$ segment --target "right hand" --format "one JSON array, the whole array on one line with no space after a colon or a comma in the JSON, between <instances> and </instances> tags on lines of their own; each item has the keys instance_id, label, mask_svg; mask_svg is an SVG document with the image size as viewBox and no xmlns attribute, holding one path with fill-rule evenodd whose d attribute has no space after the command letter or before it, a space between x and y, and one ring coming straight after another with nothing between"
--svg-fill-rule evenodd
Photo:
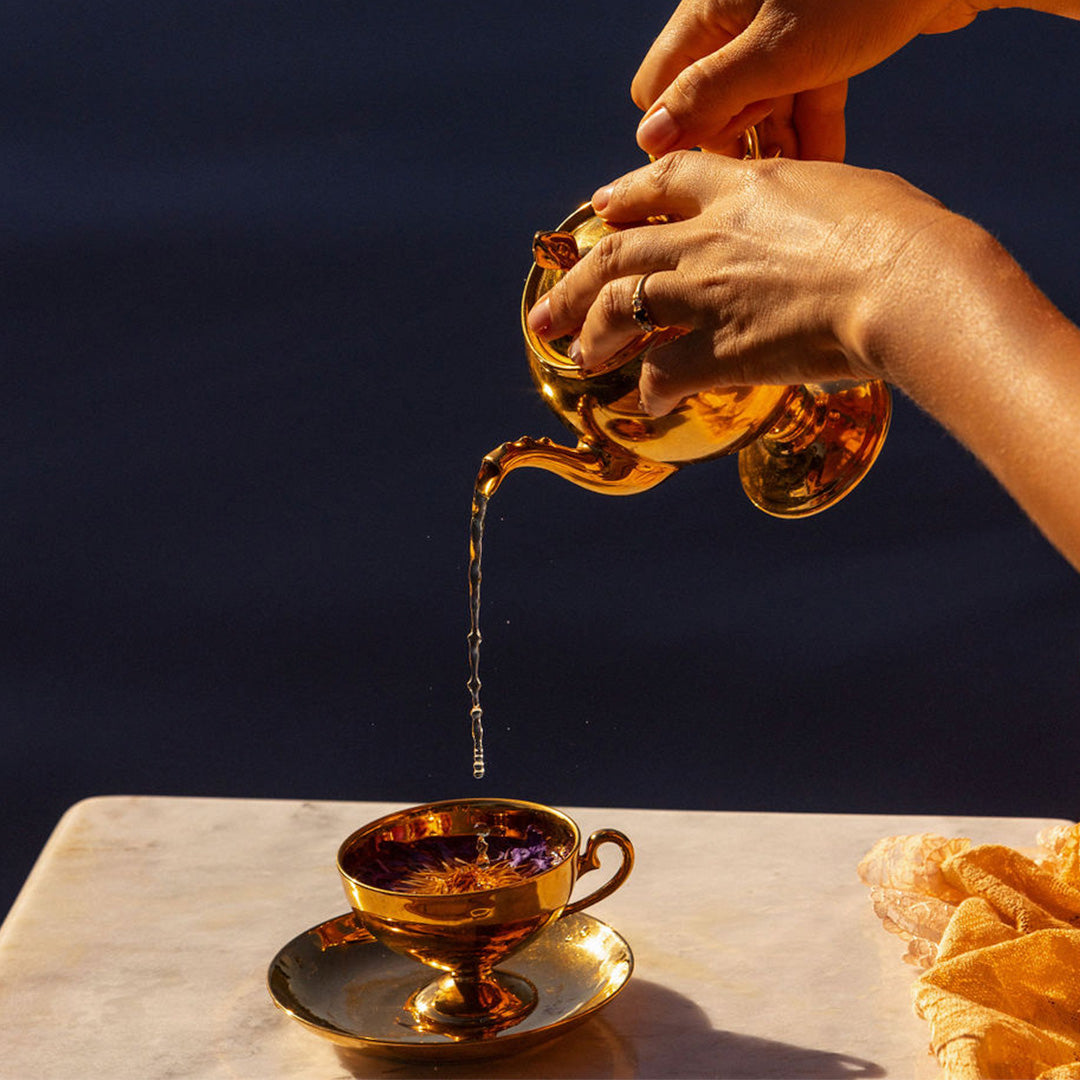
<instances>
[{"instance_id":1,"label":"right hand","mask_svg":"<svg viewBox=\"0 0 1080 1080\"><path fill-rule=\"evenodd\" d=\"M838 164L787 160L737 161L717 154L679 152L630 173L594 196L594 205L608 222L626 225L664 214L675 220L619 230L605 237L531 309L528 326L546 340L576 333L570 352L586 374L604 363L641 334L632 316L631 297L642 274L650 274L646 300L657 325L681 327L687 334L644 354L639 388L643 407L652 415L666 414L688 395L721 386L784 385L840 379L895 378L880 355L865 346L879 321L913 332L905 301L912 290L922 291L946 258L959 219L934 199L892 175Z\"/></svg>"},{"instance_id":2,"label":"right hand","mask_svg":"<svg viewBox=\"0 0 1080 1080\"><path fill-rule=\"evenodd\" d=\"M738 139L745 128L758 123L767 152L778 148L785 156L841 161L844 153L844 107L848 78L878 64L919 34L948 32L968 25L986 5L986 0L683 0L648 52L632 83L632 97L646 113L637 135L642 149L656 157L675 149L699 147L738 156Z\"/></svg>"}]
</instances>

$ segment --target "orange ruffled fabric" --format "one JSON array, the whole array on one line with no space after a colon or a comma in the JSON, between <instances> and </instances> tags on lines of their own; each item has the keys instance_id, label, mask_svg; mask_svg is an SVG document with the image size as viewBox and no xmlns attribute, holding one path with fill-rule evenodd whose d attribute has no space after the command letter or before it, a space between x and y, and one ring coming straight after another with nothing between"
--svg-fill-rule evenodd
<instances>
[{"instance_id":1,"label":"orange ruffled fabric","mask_svg":"<svg viewBox=\"0 0 1080 1080\"><path fill-rule=\"evenodd\" d=\"M1058 828L1040 837L1042 852L1033 859L999 844L971 847L967 840L931 836L891 837L878 842L860 864L859 874L870 887L874 907L886 928L908 941L906 961L923 970L912 989L915 1011L929 1023L932 1049L949 1080L1037 1080L1080 1080L1080 827Z\"/></svg>"}]
</instances>

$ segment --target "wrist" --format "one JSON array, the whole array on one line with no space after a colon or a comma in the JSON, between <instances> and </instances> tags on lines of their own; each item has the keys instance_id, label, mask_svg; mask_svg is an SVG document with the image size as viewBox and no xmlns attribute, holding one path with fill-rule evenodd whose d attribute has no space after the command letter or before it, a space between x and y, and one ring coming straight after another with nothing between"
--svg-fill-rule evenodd
<instances>
[{"instance_id":1,"label":"wrist","mask_svg":"<svg viewBox=\"0 0 1080 1080\"><path fill-rule=\"evenodd\" d=\"M857 377L884 379L906 390L913 380L918 381L918 358L924 352L922 342L929 344L939 319L936 308L942 303L941 277L946 261L972 241L964 234L983 231L929 198L926 204L911 206L902 218L882 209L857 235L847 237L846 243L867 253L855 266L850 301L842 310L840 325L836 328L838 341Z\"/></svg>"},{"instance_id":2,"label":"wrist","mask_svg":"<svg viewBox=\"0 0 1080 1080\"><path fill-rule=\"evenodd\" d=\"M902 230L892 227L896 234L882 244L883 254L865 273L856 301L852 306L842 340L855 368L869 377L886 379L919 400L925 383L940 373L940 357L947 342L961 351L964 334L968 332L973 298L986 292L995 267L1013 261L989 234L972 222L936 204L921 219Z\"/></svg>"}]
</instances>

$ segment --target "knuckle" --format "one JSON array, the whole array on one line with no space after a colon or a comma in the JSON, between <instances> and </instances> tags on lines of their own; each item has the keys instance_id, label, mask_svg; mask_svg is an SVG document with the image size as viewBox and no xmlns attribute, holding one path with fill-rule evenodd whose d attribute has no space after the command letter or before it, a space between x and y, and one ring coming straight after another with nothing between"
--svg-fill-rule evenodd
<instances>
[{"instance_id":1,"label":"knuckle","mask_svg":"<svg viewBox=\"0 0 1080 1080\"><path fill-rule=\"evenodd\" d=\"M685 67L668 88L664 96L666 105L672 115L679 119L692 118L700 102L708 96L712 81L711 74L705 65L699 61Z\"/></svg>"},{"instance_id":2,"label":"knuckle","mask_svg":"<svg viewBox=\"0 0 1080 1080\"><path fill-rule=\"evenodd\" d=\"M656 160L649 168L649 176L650 182L656 194L663 195L668 194L684 175L693 162L699 155L692 151L680 150L665 155Z\"/></svg>"},{"instance_id":3,"label":"knuckle","mask_svg":"<svg viewBox=\"0 0 1080 1080\"><path fill-rule=\"evenodd\" d=\"M782 158L769 158L744 162L741 174L733 191L732 208L739 220L765 201L781 192L789 176L787 159Z\"/></svg>"},{"instance_id":4,"label":"knuckle","mask_svg":"<svg viewBox=\"0 0 1080 1080\"><path fill-rule=\"evenodd\" d=\"M572 308L568 287L561 282L555 285L546 295L549 303L549 310L553 325L561 326L573 321L572 316Z\"/></svg>"},{"instance_id":5,"label":"knuckle","mask_svg":"<svg viewBox=\"0 0 1080 1080\"><path fill-rule=\"evenodd\" d=\"M746 328L739 325L738 320L733 318L722 327L717 329L711 336L712 351L723 371L722 385L738 386L751 385L761 380L755 380L751 371L746 350L740 346Z\"/></svg>"},{"instance_id":6,"label":"knuckle","mask_svg":"<svg viewBox=\"0 0 1080 1080\"><path fill-rule=\"evenodd\" d=\"M621 249L621 234L615 233L609 233L601 238L592 248L589 253L588 259L591 272L598 283L605 282L616 276L617 268L620 259Z\"/></svg>"},{"instance_id":7,"label":"knuckle","mask_svg":"<svg viewBox=\"0 0 1080 1080\"><path fill-rule=\"evenodd\" d=\"M650 399L657 400L671 396L672 385L674 380L669 369L665 366L654 363L649 363L642 366L640 381L640 388Z\"/></svg>"},{"instance_id":8,"label":"knuckle","mask_svg":"<svg viewBox=\"0 0 1080 1080\"><path fill-rule=\"evenodd\" d=\"M616 323L622 311L622 305L617 282L608 282L600 291L594 306L597 314L603 323L610 325Z\"/></svg>"},{"instance_id":9,"label":"knuckle","mask_svg":"<svg viewBox=\"0 0 1080 1080\"><path fill-rule=\"evenodd\" d=\"M605 322L610 323L616 322L622 308L619 297L619 290L615 282L608 282L600 291L596 301L600 316Z\"/></svg>"},{"instance_id":10,"label":"knuckle","mask_svg":"<svg viewBox=\"0 0 1080 1080\"><path fill-rule=\"evenodd\" d=\"M662 365L652 362L647 362L642 365L638 386L640 399L647 413L656 416L662 415L670 411L683 396L666 365Z\"/></svg>"},{"instance_id":11,"label":"knuckle","mask_svg":"<svg viewBox=\"0 0 1080 1080\"><path fill-rule=\"evenodd\" d=\"M765 158L752 162L752 167L746 170L746 177L747 183L756 186L763 184L771 184L783 178L789 170L789 161L781 157L772 158Z\"/></svg>"}]
</instances>

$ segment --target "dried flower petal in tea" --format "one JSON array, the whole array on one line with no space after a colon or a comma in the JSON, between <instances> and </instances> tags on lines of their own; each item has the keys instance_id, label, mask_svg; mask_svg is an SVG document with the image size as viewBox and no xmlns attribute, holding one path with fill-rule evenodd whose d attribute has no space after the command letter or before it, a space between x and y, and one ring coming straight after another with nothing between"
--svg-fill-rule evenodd
<instances>
[{"instance_id":1,"label":"dried flower petal in tea","mask_svg":"<svg viewBox=\"0 0 1080 1080\"><path fill-rule=\"evenodd\" d=\"M413 870L398 880L393 887L395 891L433 895L452 894L482 891L519 884L527 876L505 862L485 865L456 863Z\"/></svg>"},{"instance_id":2,"label":"dried flower petal in tea","mask_svg":"<svg viewBox=\"0 0 1080 1080\"><path fill-rule=\"evenodd\" d=\"M480 851L477 835L429 836L409 842L384 841L379 844L377 857L372 858L365 867L364 878L372 886L393 891L430 894L464 893L514 885L548 869L559 861L560 856L549 849L540 830L530 826L525 837L487 836L483 838L486 851Z\"/></svg>"}]
</instances>

